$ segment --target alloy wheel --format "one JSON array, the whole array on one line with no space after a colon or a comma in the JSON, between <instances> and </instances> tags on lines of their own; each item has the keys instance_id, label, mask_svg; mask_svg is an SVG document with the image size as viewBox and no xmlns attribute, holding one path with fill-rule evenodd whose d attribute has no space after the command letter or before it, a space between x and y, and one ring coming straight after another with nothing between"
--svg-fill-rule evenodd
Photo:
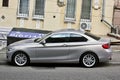
<instances>
[{"instance_id":1,"label":"alloy wheel","mask_svg":"<svg viewBox=\"0 0 120 80\"><path fill-rule=\"evenodd\" d=\"M87 53L89 54L85 54L82 59L82 63L84 66L89 68L95 66L97 63L97 59L95 55L93 54Z\"/></svg>"},{"instance_id":2,"label":"alloy wheel","mask_svg":"<svg viewBox=\"0 0 120 80\"><path fill-rule=\"evenodd\" d=\"M28 63L28 59L26 55L24 53L20 52L21 53L17 53L14 57L14 63L18 66L24 66Z\"/></svg>"}]
</instances>

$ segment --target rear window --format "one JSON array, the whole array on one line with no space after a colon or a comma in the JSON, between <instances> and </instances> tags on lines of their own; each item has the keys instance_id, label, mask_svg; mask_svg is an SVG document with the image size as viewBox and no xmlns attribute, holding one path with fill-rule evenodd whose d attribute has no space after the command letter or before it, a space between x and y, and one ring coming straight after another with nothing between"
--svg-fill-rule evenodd
<instances>
[{"instance_id":1,"label":"rear window","mask_svg":"<svg viewBox=\"0 0 120 80\"><path fill-rule=\"evenodd\" d=\"M96 40L100 40L100 37L97 36L88 32L87 32L84 34Z\"/></svg>"},{"instance_id":2,"label":"rear window","mask_svg":"<svg viewBox=\"0 0 120 80\"><path fill-rule=\"evenodd\" d=\"M78 34L71 34L70 37L69 42L86 42L88 40L86 38Z\"/></svg>"}]
</instances>

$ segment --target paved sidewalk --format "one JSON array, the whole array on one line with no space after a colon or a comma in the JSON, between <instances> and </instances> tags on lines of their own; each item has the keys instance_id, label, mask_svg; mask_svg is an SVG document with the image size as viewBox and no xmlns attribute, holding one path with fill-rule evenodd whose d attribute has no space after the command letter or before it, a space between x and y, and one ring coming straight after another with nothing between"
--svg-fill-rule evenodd
<instances>
[{"instance_id":1,"label":"paved sidewalk","mask_svg":"<svg viewBox=\"0 0 120 80\"><path fill-rule=\"evenodd\" d=\"M5 53L3 54L0 53L0 63L3 62L7 61L6 60L6 54Z\"/></svg>"},{"instance_id":2,"label":"paved sidewalk","mask_svg":"<svg viewBox=\"0 0 120 80\"><path fill-rule=\"evenodd\" d=\"M0 51L0 63L6 63L6 49L5 48L1 50Z\"/></svg>"},{"instance_id":3,"label":"paved sidewalk","mask_svg":"<svg viewBox=\"0 0 120 80\"><path fill-rule=\"evenodd\" d=\"M111 47L113 51L113 52L117 52L115 51L120 52L120 45L115 45L111 46Z\"/></svg>"},{"instance_id":4,"label":"paved sidewalk","mask_svg":"<svg viewBox=\"0 0 120 80\"><path fill-rule=\"evenodd\" d=\"M113 37L107 36L99 36L105 38L112 40L110 41L112 42L120 42L120 40Z\"/></svg>"},{"instance_id":5,"label":"paved sidewalk","mask_svg":"<svg viewBox=\"0 0 120 80\"><path fill-rule=\"evenodd\" d=\"M6 53L6 48L2 48L4 49L0 49L0 54L2 54Z\"/></svg>"}]
</instances>

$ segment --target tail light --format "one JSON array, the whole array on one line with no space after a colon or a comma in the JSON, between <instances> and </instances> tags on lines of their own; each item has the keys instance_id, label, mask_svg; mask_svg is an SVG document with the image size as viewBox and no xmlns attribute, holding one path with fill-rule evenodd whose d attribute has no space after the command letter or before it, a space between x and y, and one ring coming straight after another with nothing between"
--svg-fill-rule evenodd
<instances>
[{"instance_id":1,"label":"tail light","mask_svg":"<svg viewBox=\"0 0 120 80\"><path fill-rule=\"evenodd\" d=\"M101 46L105 49L109 49L110 48L110 44L104 44Z\"/></svg>"}]
</instances>

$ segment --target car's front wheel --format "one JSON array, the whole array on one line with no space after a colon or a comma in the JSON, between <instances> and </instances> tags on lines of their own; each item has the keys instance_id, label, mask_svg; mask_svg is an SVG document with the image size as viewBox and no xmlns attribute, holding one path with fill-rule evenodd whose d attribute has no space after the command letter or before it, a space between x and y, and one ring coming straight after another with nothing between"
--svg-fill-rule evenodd
<instances>
[{"instance_id":1,"label":"car's front wheel","mask_svg":"<svg viewBox=\"0 0 120 80\"><path fill-rule=\"evenodd\" d=\"M27 55L25 53L21 52L17 52L17 54L16 52L12 59L13 63L18 66L24 66L28 64L29 63L29 59Z\"/></svg>"},{"instance_id":2,"label":"car's front wheel","mask_svg":"<svg viewBox=\"0 0 120 80\"><path fill-rule=\"evenodd\" d=\"M96 55L91 53L87 53L83 55L81 59L81 61L82 65L88 68L95 67L93 66L97 65L98 61L98 59Z\"/></svg>"}]
</instances>

